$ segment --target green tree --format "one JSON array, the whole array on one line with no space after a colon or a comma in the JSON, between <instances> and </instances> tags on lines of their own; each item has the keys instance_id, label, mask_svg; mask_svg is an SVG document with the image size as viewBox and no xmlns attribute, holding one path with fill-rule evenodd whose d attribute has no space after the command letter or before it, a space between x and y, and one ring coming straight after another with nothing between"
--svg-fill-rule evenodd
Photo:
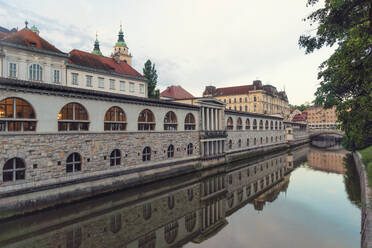
<instances>
[{"instance_id":1,"label":"green tree","mask_svg":"<svg viewBox=\"0 0 372 248\"><path fill-rule=\"evenodd\" d=\"M341 129L345 131L346 141L348 148L353 149L361 148L372 144L372 0L325 0L325 6L315 11L306 18L313 25L317 25L316 34L312 35L304 35L299 38L299 45L306 49L306 53L310 53L325 46L337 46L335 51L330 58L321 64L318 77L322 81L315 94L316 98L315 103L324 105L325 108L336 107L339 122L341 123ZM319 0L307 0L307 6L313 6L319 2Z\"/></svg>"},{"instance_id":2,"label":"green tree","mask_svg":"<svg viewBox=\"0 0 372 248\"><path fill-rule=\"evenodd\" d=\"M155 90L157 83L157 78L158 78L156 69L155 68L155 64L151 64L153 63L149 60L148 59L144 65L143 72L144 77L147 79L148 83L148 97L158 99L160 94L159 91L160 90Z\"/></svg>"}]
</instances>

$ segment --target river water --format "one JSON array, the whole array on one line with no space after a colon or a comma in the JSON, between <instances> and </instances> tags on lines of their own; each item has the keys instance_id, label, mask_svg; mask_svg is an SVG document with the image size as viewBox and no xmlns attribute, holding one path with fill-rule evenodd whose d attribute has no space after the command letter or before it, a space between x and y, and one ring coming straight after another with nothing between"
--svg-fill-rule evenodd
<instances>
[{"instance_id":1,"label":"river water","mask_svg":"<svg viewBox=\"0 0 372 248\"><path fill-rule=\"evenodd\" d=\"M102 247L194 247L250 247L269 248L308 247L347 248L360 247L360 230L361 220L359 179L354 167L353 161L349 154L338 145L327 149L306 145L292 150L273 154L247 161L236 162L191 174L127 190L106 195L12 219L0 221L0 247L51 247L55 248Z\"/></svg>"}]
</instances>

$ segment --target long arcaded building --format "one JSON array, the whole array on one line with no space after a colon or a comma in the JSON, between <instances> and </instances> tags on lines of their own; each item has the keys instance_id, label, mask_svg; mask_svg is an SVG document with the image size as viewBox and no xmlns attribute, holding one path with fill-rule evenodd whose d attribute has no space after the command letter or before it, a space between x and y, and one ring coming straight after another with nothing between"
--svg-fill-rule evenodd
<instances>
[{"instance_id":1,"label":"long arcaded building","mask_svg":"<svg viewBox=\"0 0 372 248\"><path fill-rule=\"evenodd\" d=\"M114 52L110 57L103 56L99 49L99 44L97 39L92 53L76 50L66 53L59 50L40 36L36 28L29 29L27 26L22 30L5 35L0 40L0 166L2 175L0 179L0 212L5 215L27 212L65 202L177 175L225 162L243 154L253 154L287 147L283 118L254 113L225 110L225 103L209 97L187 99L178 101L161 101L147 98L147 80L130 65L132 59L120 30Z\"/></svg>"}]
</instances>

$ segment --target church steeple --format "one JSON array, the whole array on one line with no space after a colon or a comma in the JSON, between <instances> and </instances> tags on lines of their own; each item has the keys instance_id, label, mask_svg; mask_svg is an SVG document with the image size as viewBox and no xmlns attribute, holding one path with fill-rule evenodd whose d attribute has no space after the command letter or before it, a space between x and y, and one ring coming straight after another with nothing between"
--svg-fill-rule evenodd
<instances>
[{"instance_id":1,"label":"church steeple","mask_svg":"<svg viewBox=\"0 0 372 248\"><path fill-rule=\"evenodd\" d=\"M94 44L94 48L92 52L94 54L102 56L102 54L100 50L98 38L98 34L96 32L96 39Z\"/></svg>"},{"instance_id":2,"label":"church steeple","mask_svg":"<svg viewBox=\"0 0 372 248\"><path fill-rule=\"evenodd\" d=\"M124 34L122 29L122 25L120 23L120 30L118 36L118 40L115 46L118 46L127 47L127 46L124 40Z\"/></svg>"},{"instance_id":3,"label":"church steeple","mask_svg":"<svg viewBox=\"0 0 372 248\"><path fill-rule=\"evenodd\" d=\"M132 57L130 53L129 55L128 48L124 39L124 35L121 23L120 25L120 29L118 35L118 39L114 47L114 53L112 54L112 58L114 58L118 63L123 62L128 63L130 66Z\"/></svg>"}]
</instances>

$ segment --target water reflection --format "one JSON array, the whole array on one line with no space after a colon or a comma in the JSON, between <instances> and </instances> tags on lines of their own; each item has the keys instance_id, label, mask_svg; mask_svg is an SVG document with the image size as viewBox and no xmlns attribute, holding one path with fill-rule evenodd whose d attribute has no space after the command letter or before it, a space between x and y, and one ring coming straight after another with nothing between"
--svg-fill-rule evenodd
<instances>
[{"instance_id":1,"label":"water reflection","mask_svg":"<svg viewBox=\"0 0 372 248\"><path fill-rule=\"evenodd\" d=\"M302 213L310 208L303 202L300 209L296 204L302 198L292 191L301 190L304 185L297 185L299 179L309 176L303 166L309 157L309 167L326 171L334 170L338 173L344 173L339 167L322 161L333 159L333 155L316 155L322 151L310 149L308 145L287 152L277 153L254 160L221 166L165 181L116 193L47 211L0 223L0 247L58 247L62 248L95 247L174 247L185 246L220 247L259 247L320 247L327 242L317 242L310 238L301 245L291 246L290 240L294 241L301 237L305 239L312 231L305 226L310 222ZM348 189L350 199L354 200L357 191L353 186ZM351 171L345 179L346 185L356 180ZM293 231L296 237L287 236L289 231ZM276 241L278 235L282 235L281 243ZM324 247L345 247L329 245ZM289 242L282 242L286 237ZM278 205L273 208L274 201ZM307 213L312 216L312 210ZM291 222L294 226L288 227ZM345 241L341 237L340 242Z\"/></svg>"}]
</instances>

